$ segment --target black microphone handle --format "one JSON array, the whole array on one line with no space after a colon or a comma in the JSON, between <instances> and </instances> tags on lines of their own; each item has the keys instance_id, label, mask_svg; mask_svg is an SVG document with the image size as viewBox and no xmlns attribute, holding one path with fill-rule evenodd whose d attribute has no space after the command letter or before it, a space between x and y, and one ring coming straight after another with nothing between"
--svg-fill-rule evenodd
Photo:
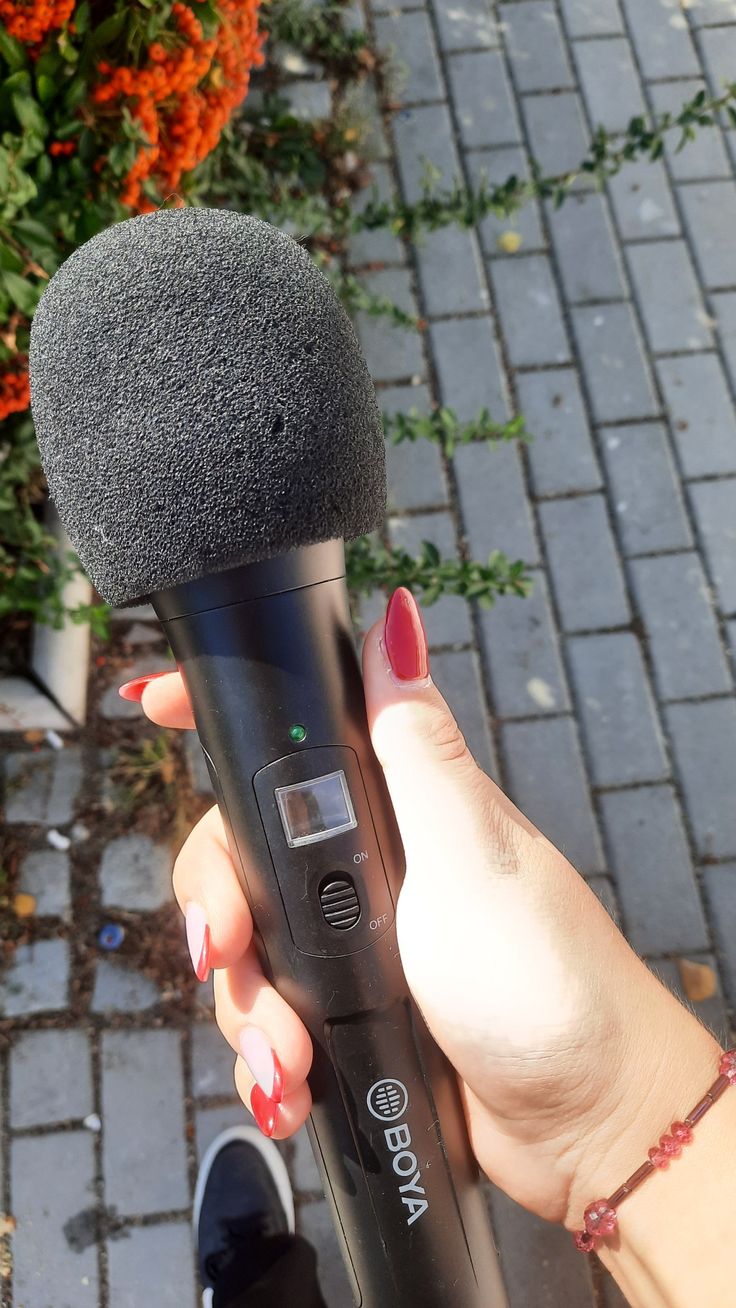
<instances>
[{"instance_id":1,"label":"black microphone handle","mask_svg":"<svg viewBox=\"0 0 736 1308\"><path fill-rule=\"evenodd\" d=\"M506 1304L476 1163L471 1153L455 1073L431 1038L410 996L396 947L395 908L404 870L403 850L383 775L371 748L349 610L342 542L328 542L151 596L186 684L233 857L252 911L264 970L310 1031L315 1053L309 1080L313 1101L308 1130L358 1305L373 1308L501 1308ZM290 847L275 794L277 787L294 834L311 831L318 839ZM317 792L299 785L325 777ZM324 826L345 828L325 838Z\"/></svg>"}]
</instances>

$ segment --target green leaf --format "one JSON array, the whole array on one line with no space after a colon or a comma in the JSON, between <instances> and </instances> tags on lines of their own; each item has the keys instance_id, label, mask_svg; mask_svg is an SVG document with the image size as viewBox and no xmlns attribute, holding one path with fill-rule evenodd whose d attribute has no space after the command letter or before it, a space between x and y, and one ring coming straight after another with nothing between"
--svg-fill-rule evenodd
<instances>
[{"instance_id":1,"label":"green leaf","mask_svg":"<svg viewBox=\"0 0 736 1308\"><path fill-rule=\"evenodd\" d=\"M36 84L38 96L42 104L48 104L54 97L56 90L56 85L51 77L45 74L39 74L36 79Z\"/></svg>"},{"instance_id":2,"label":"green leaf","mask_svg":"<svg viewBox=\"0 0 736 1308\"><path fill-rule=\"evenodd\" d=\"M23 260L17 252L3 242L0 242L0 269L17 273L21 272L23 268Z\"/></svg>"},{"instance_id":3,"label":"green leaf","mask_svg":"<svg viewBox=\"0 0 736 1308\"><path fill-rule=\"evenodd\" d=\"M55 138L62 141L72 138L80 133L83 125L80 119L72 119L54 128L54 134Z\"/></svg>"},{"instance_id":4,"label":"green leaf","mask_svg":"<svg viewBox=\"0 0 736 1308\"><path fill-rule=\"evenodd\" d=\"M30 74L25 70L21 70L15 72L3 81L1 90L9 95L18 92L23 94L30 95L32 86Z\"/></svg>"},{"instance_id":5,"label":"green leaf","mask_svg":"<svg viewBox=\"0 0 736 1308\"><path fill-rule=\"evenodd\" d=\"M13 232L32 248L38 245L55 248L56 242L53 234L40 222L33 218L27 216L16 220L13 226Z\"/></svg>"},{"instance_id":6,"label":"green leaf","mask_svg":"<svg viewBox=\"0 0 736 1308\"><path fill-rule=\"evenodd\" d=\"M36 169L36 177L39 184L44 185L49 182L53 174L53 168L51 160L48 155L44 154L39 160Z\"/></svg>"},{"instance_id":7,"label":"green leaf","mask_svg":"<svg viewBox=\"0 0 736 1308\"><path fill-rule=\"evenodd\" d=\"M77 6L74 15L74 23L77 36L84 36L89 29L91 13L91 8L89 0L85 0Z\"/></svg>"},{"instance_id":8,"label":"green leaf","mask_svg":"<svg viewBox=\"0 0 736 1308\"><path fill-rule=\"evenodd\" d=\"M65 93L63 101L64 107L66 111L71 112L78 108L87 97L89 90L89 80L87 75L80 73L72 79Z\"/></svg>"},{"instance_id":9,"label":"green leaf","mask_svg":"<svg viewBox=\"0 0 736 1308\"><path fill-rule=\"evenodd\" d=\"M727 113L731 121L732 125L736 125L736 108L731 105L727 105Z\"/></svg>"},{"instance_id":10,"label":"green leaf","mask_svg":"<svg viewBox=\"0 0 736 1308\"><path fill-rule=\"evenodd\" d=\"M40 296L41 288L13 272L5 271L2 274L2 281L12 301L21 312L30 317L34 312Z\"/></svg>"},{"instance_id":11,"label":"green leaf","mask_svg":"<svg viewBox=\"0 0 736 1308\"><path fill-rule=\"evenodd\" d=\"M117 38L123 31L126 25L128 17L127 11L123 10L108 17L92 31L90 42L91 48L96 49L109 44Z\"/></svg>"},{"instance_id":12,"label":"green leaf","mask_svg":"<svg viewBox=\"0 0 736 1308\"><path fill-rule=\"evenodd\" d=\"M16 91L12 96L12 104L17 118L23 128L44 138L48 131L48 124L38 102L29 95Z\"/></svg>"},{"instance_id":13,"label":"green leaf","mask_svg":"<svg viewBox=\"0 0 736 1308\"><path fill-rule=\"evenodd\" d=\"M422 543L422 551L424 559L430 566L435 567L439 566L441 558L438 548L431 542L425 540Z\"/></svg>"},{"instance_id":14,"label":"green leaf","mask_svg":"<svg viewBox=\"0 0 736 1308\"><path fill-rule=\"evenodd\" d=\"M24 68L27 62L27 54L21 43L9 35L4 27L0 27L0 55L8 66L13 71Z\"/></svg>"}]
</instances>

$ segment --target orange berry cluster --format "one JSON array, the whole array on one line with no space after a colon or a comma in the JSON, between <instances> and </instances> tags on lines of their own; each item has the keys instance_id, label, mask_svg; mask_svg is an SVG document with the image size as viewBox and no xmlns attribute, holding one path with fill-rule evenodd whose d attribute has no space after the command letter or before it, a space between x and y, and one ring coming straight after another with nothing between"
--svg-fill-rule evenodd
<instances>
[{"instance_id":1,"label":"orange berry cluster","mask_svg":"<svg viewBox=\"0 0 736 1308\"><path fill-rule=\"evenodd\" d=\"M49 149L49 155L56 157L61 157L70 155L74 153L77 147L77 143L72 140L67 141L55 141L50 144Z\"/></svg>"},{"instance_id":2,"label":"orange berry cluster","mask_svg":"<svg viewBox=\"0 0 736 1308\"><path fill-rule=\"evenodd\" d=\"M0 376L0 422L13 413L21 412L28 408L30 403L29 383L27 369L17 372L6 372ZM14 357L16 364L23 364L27 362L24 356L18 355Z\"/></svg>"},{"instance_id":3,"label":"orange berry cluster","mask_svg":"<svg viewBox=\"0 0 736 1308\"><path fill-rule=\"evenodd\" d=\"M13 0L0 0L0 18L10 36L26 44L35 45L41 42L50 30L60 28L68 21L75 7L75 0L27 0L18 4Z\"/></svg>"},{"instance_id":4,"label":"orange berry cluster","mask_svg":"<svg viewBox=\"0 0 736 1308\"><path fill-rule=\"evenodd\" d=\"M100 107L110 104L118 111L125 102L133 118L139 123L147 139L123 181L120 198L125 205L142 213L157 207L142 193L145 180L153 179L162 197L177 189L184 174L194 169L214 148L229 117L246 95L251 68L262 63L261 39L257 27L258 0L222 0L218 10L221 21L215 37L205 40L201 24L187 4L176 2L171 9L179 37L168 47L158 40L148 47L146 63L141 67L113 67L103 62L97 67L105 80L93 91L92 102Z\"/></svg>"}]
</instances>

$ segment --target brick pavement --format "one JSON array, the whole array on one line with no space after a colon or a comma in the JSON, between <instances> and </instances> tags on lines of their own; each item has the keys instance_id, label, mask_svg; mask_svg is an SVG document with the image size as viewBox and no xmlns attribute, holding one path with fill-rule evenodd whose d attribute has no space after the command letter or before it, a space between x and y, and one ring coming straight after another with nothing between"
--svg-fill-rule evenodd
<instances>
[{"instance_id":1,"label":"brick pavement","mask_svg":"<svg viewBox=\"0 0 736 1308\"><path fill-rule=\"evenodd\" d=\"M430 445L391 450L390 539L482 554L497 546L527 561L537 581L531 601L504 599L488 614L447 599L427 614L436 678L453 702L476 755L582 871L632 941L670 986L679 987L678 956L717 965L722 990L697 1008L721 1032L736 1009L736 710L733 675L736 652L736 296L734 131L726 126L655 165L632 165L601 195L583 189L558 212L533 204L511 223L489 218L474 232L438 232L411 248L384 234L361 235L351 244L351 263L369 284L428 321L422 337L368 318L358 326L385 409L446 403L468 418L486 404L496 416L522 410L536 440L525 450L463 448L448 462ZM98 964L88 1006L61 1036L47 1020L75 1003L73 917L80 893L80 840L73 835L81 788L102 786L79 750L29 752L19 747L6 762L5 818L29 845L20 887L38 895L47 937L17 951L0 993L16 1032L0 1058L1 1204L16 1217L12 1283L3 1308L124 1308L147 1299L184 1306L195 1303L194 1267L187 1225L197 1156L220 1129L243 1116L232 1094L232 1056L213 1028L206 994L199 1019L184 1029L161 1022L157 987L108 958ZM401 107L390 122L373 124L380 188L416 198L426 156L451 178L523 174L534 155L547 171L575 166L599 121L614 130L643 108L672 109L705 85L715 90L736 71L736 5L730 0L696 0L679 10L655 0L374 0L368 16L376 42L395 47ZM623 1300L608 1281L596 1286L566 1237L494 1193L490 1205L512 1308L619 1308ZM154 912L165 893L167 854L145 836L110 840L99 861L100 902L133 911ZM303 1136L284 1148L299 1198L299 1226L319 1245L330 1308L349 1303L314 1164ZM144 669L161 663L136 610L122 617ZM306 110L327 89L299 81L293 95ZM499 249L498 234L513 227L523 238L517 255ZM101 711L126 717L113 688ZM49 829L69 838L69 851L48 847ZM191 755L195 789L207 786L195 749Z\"/></svg>"}]
</instances>

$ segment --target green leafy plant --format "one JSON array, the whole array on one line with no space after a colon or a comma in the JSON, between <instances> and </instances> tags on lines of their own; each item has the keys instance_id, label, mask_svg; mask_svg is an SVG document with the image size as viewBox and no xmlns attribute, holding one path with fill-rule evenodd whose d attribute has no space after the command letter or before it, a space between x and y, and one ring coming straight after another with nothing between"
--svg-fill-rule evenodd
<instances>
[{"instance_id":1,"label":"green leafy plant","mask_svg":"<svg viewBox=\"0 0 736 1308\"><path fill-rule=\"evenodd\" d=\"M529 441L531 437L527 430L524 417L519 415L503 423L495 422L485 407L469 422L461 422L452 408L440 407L427 414L423 414L413 407L408 413L384 414L384 428L387 439L396 445L407 441L412 443L423 438L437 444L449 459L454 454L456 447L476 443L485 443L493 446L514 441Z\"/></svg>"},{"instance_id":2,"label":"green leafy plant","mask_svg":"<svg viewBox=\"0 0 736 1308\"><path fill-rule=\"evenodd\" d=\"M368 595L377 590L391 591L399 586L405 586L418 595L425 606L433 604L442 594L450 594L477 601L483 608L490 608L499 595L527 596L531 590L531 582L523 561L511 562L501 550L492 552L486 563L453 558L443 559L434 543L424 541L418 559L399 547L388 547L370 537L362 537L347 545L347 578L350 589L356 595Z\"/></svg>"},{"instance_id":3,"label":"green leafy plant","mask_svg":"<svg viewBox=\"0 0 736 1308\"><path fill-rule=\"evenodd\" d=\"M174 799L178 773L177 760L168 735L163 732L152 738L146 738L133 745L123 745L116 752L109 770L109 775L113 785L118 788L124 804L131 809L164 801L168 802Z\"/></svg>"}]
</instances>

